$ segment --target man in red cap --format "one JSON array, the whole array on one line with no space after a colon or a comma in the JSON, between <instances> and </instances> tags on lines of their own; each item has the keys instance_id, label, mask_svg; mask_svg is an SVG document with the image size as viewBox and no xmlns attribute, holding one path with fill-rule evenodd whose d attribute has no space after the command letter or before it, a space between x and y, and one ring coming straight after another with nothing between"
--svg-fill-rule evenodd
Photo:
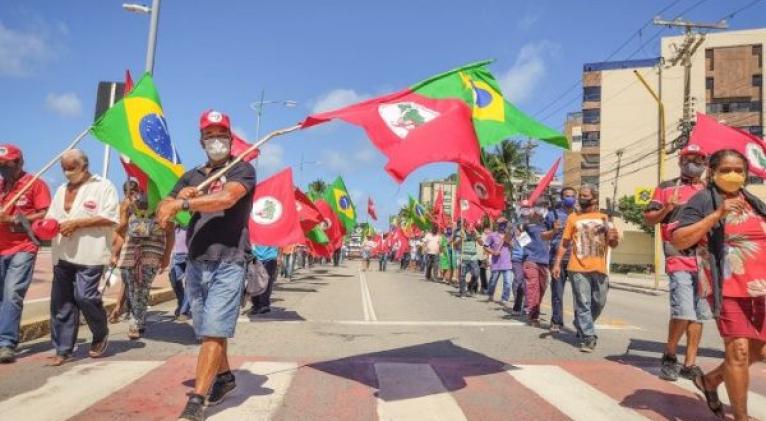
<instances>
[{"instance_id":1,"label":"man in red cap","mask_svg":"<svg viewBox=\"0 0 766 421\"><path fill-rule=\"evenodd\" d=\"M233 338L238 317L245 270L245 258L250 254L248 223L252 206L252 197L255 187L255 169L250 165L242 161L229 168L225 175L201 193L195 188L210 176L230 163L232 138L229 118L220 112L210 110L202 114L200 122L200 142L207 155L207 163L193 169L182 176L168 198L161 202L157 211L157 219L161 227L171 223L177 213L183 210L189 211L192 216L187 229L187 258L186 281L195 333L202 341L198 359L195 387L179 419L193 421L204 420L205 400L210 405L220 403L225 396L235 388L235 379L231 372L227 354L227 338Z\"/></svg>"},{"instance_id":2,"label":"man in red cap","mask_svg":"<svg viewBox=\"0 0 766 421\"><path fill-rule=\"evenodd\" d=\"M692 379L703 373L695 363L703 327L702 322L713 318L707 300L698 293L698 271L693 249L682 251L676 250L670 243L671 233L677 223L677 219L680 209L692 196L705 187L701 177L706 167L707 157L697 145L690 145L681 150L679 162L681 175L677 179L663 182L655 189L653 197L645 213L647 224L652 225L660 223L665 255L665 271L669 276L671 316L667 343L661 362L660 378L670 381L676 381L679 375L688 379ZM681 338L685 333L687 338L687 345L684 366L680 365L676 357L676 349Z\"/></svg>"},{"instance_id":3,"label":"man in red cap","mask_svg":"<svg viewBox=\"0 0 766 421\"><path fill-rule=\"evenodd\" d=\"M0 145L0 211L0 363L10 363L15 361L15 349L18 343L20 323L24 297L31 283L38 246L37 242L30 237L28 231L21 226L19 217L32 222L43 218L51 202L50 192L46 184L40 179L33 180L33 175L26 173L23 169L24 160L21 150L14 145ZM26 189L16 200L17 194Z\"/></svg>"}]
</instances>

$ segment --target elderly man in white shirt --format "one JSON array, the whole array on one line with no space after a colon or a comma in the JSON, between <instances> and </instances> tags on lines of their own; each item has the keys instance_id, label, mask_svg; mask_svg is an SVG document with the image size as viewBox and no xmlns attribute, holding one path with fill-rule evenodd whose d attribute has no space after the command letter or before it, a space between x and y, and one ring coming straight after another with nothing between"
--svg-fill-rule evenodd
<instances>
[{"instance_id":1,"label":"elderly man in white shirt","mask_svg":"<svg viewBox=\"0 0 766 421\"><path fill-rule=\"evenodd\" d=\"M78 333L80 312L82 312L93 335L89 356L95 358L105 356L108 340L108 330L107 317L98 287L105 268L109 263L112 238L115 225L119 222L118 199L117 191L110 181L89 172L87 156L81 151L74 149L64 154L61 159L61 165L68 182L57 189L47 216L57 220L60 225L60 232L51 243L54 269L51 299L51 314L52 340L56 353L50 365L57 366L66 362L73 352Z\"/></svg>"}]
</instances>

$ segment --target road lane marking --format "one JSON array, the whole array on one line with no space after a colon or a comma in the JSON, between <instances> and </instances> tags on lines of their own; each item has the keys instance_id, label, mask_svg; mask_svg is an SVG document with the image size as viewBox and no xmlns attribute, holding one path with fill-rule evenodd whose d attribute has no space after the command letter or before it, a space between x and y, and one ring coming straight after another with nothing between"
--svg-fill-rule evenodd
<instances>
[{"instance_id":1,"label":"road lane marking","mask_svg":"<svg viewBox=\"0 0 766 421\"><path fill-rule=\"evenodd\" d=\"M364 315L364 321L376 321L377 317L373 306L370 292L366 277L366 274L362 271L359 272L360 285Z\"/></svg>"},{"instance_id":2,"label":"road lane marking","mask_svg":"<svg viewBox=\"0 0 766 421\"><path fill-rule=\"evenodd\" d=\"M430 321L426 320L420 321L408 321L350 320L287 320L259 318L253 318L241 317L237 320L243 323L247 322L258 323L265 323L272 322L278 324L330 324L343 325L376 326L382 327L391 326L422 326L445 327L514 327L527 326L522 322L513 320L503 321Z\"/></svg>"},{"instance_id":3,"label":"road lane marking","mask_svg":"<svg viewBox=\"0 0 766 421\"><path fill-rule=\"evenodd\" d=\"M558 366L542 365L520 365L515 369L506 372L528 388L549 402L555 405L558 410L574 420L593 421L609 421L618 420L623 421L648 419L633 410L623 407L615 400L583 381Z\"/></svg>"},{"instance_id":4,"label":"road lane marking","mask_svg":"<svg viewBox=\"0 0 766 421\"><path fill-rule=\"evenodd\" d=\"M163 361L112 361L77 365L61 374L48 378L44 385L34 390L15 396L0 403L0 413L3 419L31 421L41 421L69 419L101 400L109 396L161 365Z\"/></svg>"},{"instance_id":5,"label":"road lane marking","mask_svg":"<svg viewBox=\"0 0 766 421\"><path fill-rule=\"evenodd\" d=\"M467 420L460 407L452 395L447 391L439 377L429 364L390 363L376 363L374 366L379 387L379 391L377 399L377 411L380 421L398 420L429 421L463 421Z\"/></svg>"},{"instance_id":6,"label":"road lane marking","mask_svg":"<svg viewBox=\"0 0 766 421\"><path fill-rule=\"evenodd\" d=\"M239 371L245 371L249 374L235 373L237 381L237 389L219 406L208 409L208 420L230 420L234 421L245 420L267 420L272 418L283 402L288 390L297 370L297 364L289 362L252 362L243 364Z\"/></svg>"},{"instance_id":7,"label":"road lane marking","mask_svg":"<svg viewBox=\"0 0 766 421\"><path fill-rule=\"evenodd\" d=\"M365 292L365 287L363 277L363 273L360 269L359 271L360 289L364 318L365 322L370 320L370 316L367 304Z\"/></svg>"}]
</instances>

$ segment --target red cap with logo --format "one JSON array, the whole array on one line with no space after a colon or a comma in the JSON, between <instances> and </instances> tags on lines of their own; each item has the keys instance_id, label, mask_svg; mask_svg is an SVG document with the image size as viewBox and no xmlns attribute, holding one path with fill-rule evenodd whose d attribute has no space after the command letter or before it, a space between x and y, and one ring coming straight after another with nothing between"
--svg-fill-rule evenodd
<instances>
[{"instance_id":1,"label":"red cap with logo","mask_svg":"<svg viewBox=\"0 0 766 421\"><path fill-rule=\"evenodd\" d=\"M213 126L217 126L227 128L230 132L230 121L229 117L225 114L218 111L212 110L207 110L201 115L200 120L200 130Z\"/></svg>"},{"instance_id":2,"label":"red cap with logo","mask_svg":"<svg viewBox=\"0 0 766 421\"><path fill-rule=\"evenodd\" d=\"M707 154L703 151L699 145L695 144L690 144L685 147L681 150L679 155L682 156L693 155L697 155L705 157L707 157Z\"/></svg>"},{"instance_id":3,"label":"red cap with logo","mask_svg":"<svg viewBox=\"0 0 766 421\"><path fill-rule=\"evenodd\" d=\"M21 150L17 147L13 145L9 144L0 144L0 159L7 160L16 160L22 158L22 154Z\"/></svg>"},{"instance_id":4,"label":"red cap with logo","mask_svg":"<svg viewBox=\"0 0 766 421\"><path fill-rule=\"evenodd\" d=\"M59 223L54 219L40 219L32 222L32 230L35 236L39 239L43 241L50 241L58 235L59 231Z\"/></svg>"}]
</instances>

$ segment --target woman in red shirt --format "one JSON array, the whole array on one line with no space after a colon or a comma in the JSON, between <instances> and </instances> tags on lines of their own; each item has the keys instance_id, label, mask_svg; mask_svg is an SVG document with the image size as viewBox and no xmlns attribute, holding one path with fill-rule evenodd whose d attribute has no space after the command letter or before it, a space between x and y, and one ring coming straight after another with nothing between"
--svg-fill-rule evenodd
<instances>
[{"instance_id":1,"label":"woman in red shirt","mask_svg":"<svg viewBox=\"0 0 766 421\"><path fill-rule=\"evenodd\" d=\"M749 365L764 358L766 337L766 204L743 189L748 174L748 160L736 150L722 150L713 154L709 160L708 175L710 181L707 188L694 195L681 211L678 228L673 233L673 245L680 250L696 246L701 292L711 303L719 331L725 345L725 361L708 374L696 376L694 383L704 394L710 409L723 419L723 407L717 395L717 387L724 381L736 420L747 420L747 393L749 385Z\"/></svg>"}]
</instances>

